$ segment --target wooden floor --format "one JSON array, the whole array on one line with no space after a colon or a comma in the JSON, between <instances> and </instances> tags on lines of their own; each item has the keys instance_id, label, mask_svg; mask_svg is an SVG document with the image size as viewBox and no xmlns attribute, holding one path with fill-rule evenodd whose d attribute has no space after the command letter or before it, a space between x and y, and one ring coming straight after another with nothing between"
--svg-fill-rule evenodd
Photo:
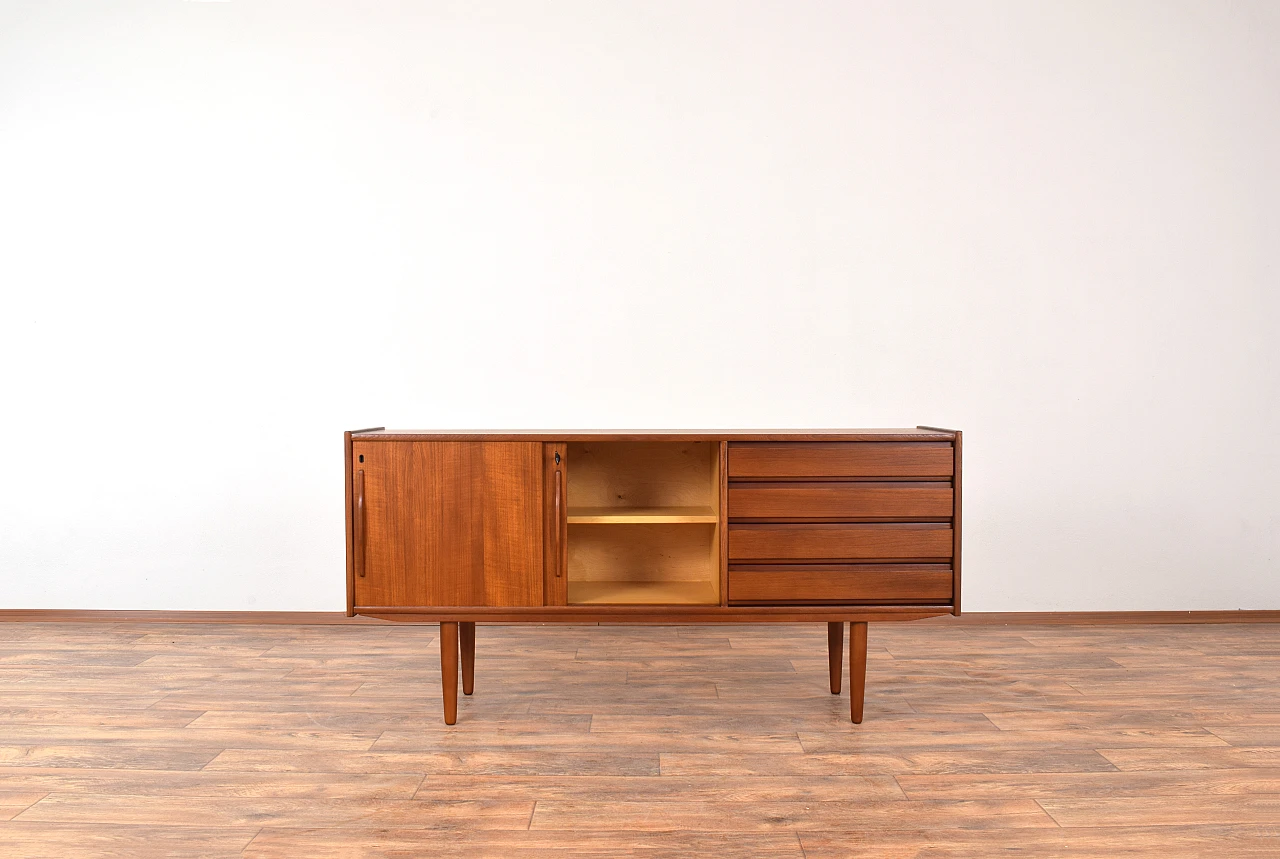
<instances>
[{"instance_id":1,"label":"wooden floor","mask_svg":"<svg viewBox=\"0 0 1280 859\"><path fill-rule=\"evenodd\" d=\"M866 723L850 725L847 699L827 692L826 626L636 627L478 627L476 696L462 699L456 727L441 723L437 627L399 625L274 626L0 623L0 857L248 857L292 859L367 856L550 856L939 857L1280 857L1280 625L1079 626L956 626L932 623L871 626Z\"/></svg>"}]
</instances>

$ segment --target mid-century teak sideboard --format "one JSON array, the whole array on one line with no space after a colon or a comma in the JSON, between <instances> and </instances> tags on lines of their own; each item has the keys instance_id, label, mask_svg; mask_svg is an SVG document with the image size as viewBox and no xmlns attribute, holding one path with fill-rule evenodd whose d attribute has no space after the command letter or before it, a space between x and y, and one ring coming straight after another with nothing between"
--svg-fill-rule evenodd
<instances>
[{"instance_id":1,"label":"mid-century teak sideboard","mask_svg":"<svg viewBox=\"0 0 1280 859\"><path fill-rule=\"evenodd\" d=\"M459 646L464 694L473 693L475 623L553 622L599 623L827 622L831 692L840 692L844 623L849 622L851 721L862 721L868 622L907 620L960 612L961 432L922 427L913 429L765 431L459 432L364 430L345 433L348 613L394 620L439 622L445 723L456 722Z\"/></svg>"}]
</instances>

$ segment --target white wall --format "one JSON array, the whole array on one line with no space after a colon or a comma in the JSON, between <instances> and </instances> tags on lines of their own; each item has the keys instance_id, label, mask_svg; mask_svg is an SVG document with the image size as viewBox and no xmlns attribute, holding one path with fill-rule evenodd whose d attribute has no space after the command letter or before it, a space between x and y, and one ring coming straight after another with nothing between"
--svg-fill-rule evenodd
<instances>
[{"instance_id":1,"label":"white wall","mask_svg":"<svg viewBox=\"0 0 1280 859\"><path fill-rule=\"evenodd\" d=\"M1279 609L1280 392L1280 7L1270 2L664 2L344 3L340 2L0 2L0 360L3 364L0 608L342 609L343 603L341 430L368 425L439 427L760 427L946 425L966 430L966 607L972 610Z\"/></svg>"}]
</instances>

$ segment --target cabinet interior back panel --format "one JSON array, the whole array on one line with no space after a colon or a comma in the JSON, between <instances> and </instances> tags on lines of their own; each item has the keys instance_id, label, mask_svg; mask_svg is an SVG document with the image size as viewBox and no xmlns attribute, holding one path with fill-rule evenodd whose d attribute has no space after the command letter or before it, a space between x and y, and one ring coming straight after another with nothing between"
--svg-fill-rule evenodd
<instances>
[{"instance_id":1,"label":"cabinet interior back panel","mask_svg":"<svg viewBox=\"0 0 1280 859\"><path fill-rule=\"evenodd\" d=\"M567 467L568 480L567 503L570 508L635 508L717 506L719 491L715 464L718 460L718 444L714 442L589 442L568 444Z\"/></svg>"},{"instance_id":2,"label":"cabinet interior back panel","mask_svg":"<svg viewBox=\"0 0 1280 859\"><path fill-rule=\"evenodd\" d=\"M719 581L718 549L714 524L687 524L569 525L568 574L570 581L630 581L634 582L687 581Z\"/></svg>"}]
</instances>

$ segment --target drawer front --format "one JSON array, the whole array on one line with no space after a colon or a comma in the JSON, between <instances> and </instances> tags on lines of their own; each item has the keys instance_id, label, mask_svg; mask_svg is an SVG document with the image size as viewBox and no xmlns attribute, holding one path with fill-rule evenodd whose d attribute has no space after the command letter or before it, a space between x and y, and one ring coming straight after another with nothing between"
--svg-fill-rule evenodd
<instances>
[{"instance_id":1,"label":"drawer front","mask_svg":"<svg viewBox=\"0 0 1280 859\"><path fill-rule=\"evenodd\" d=\"M747 442L729 444L728 469L730 479L783 479L876 477L889 478L934 478L950 480L954 472L954 448L948 442Z\"/></svg>"},{"instance_id":2,"label":"drawer front","mask_svg":"<svg viewBox=\"0 0 1280 859\"><path fill-rule=\"evenodd\" d=\"M860 603L941 605L950 603L952 596L953 572L949 565L794 565L773 564L732 567L729 572L729 604L856 604Z\"/></svg>"},{"instance_id":3,"label":"drawer front","mask_svg":"<svg viewBox=\"0 0 1280 859\"><path fill-rule=\"evenodd\" d=\"M799 483L739 483L730 483L728 494L728 516L732 519L780 520L795 519L821 519L836 520L879 519L886 520L951 518L953 511L953 492L949 483L917 482L913 483L825 482Z\"/></svg>"},{"instance_id":4,"label":"drawer front","mask_svg":"<svg viewBox=\"0 0 1280 859\"><path fill-rule=\"evenodd\" d=\"M798 561L805 560L828 561L870 560L899 561L947 561L952 557L953 533L950 524L730 524L728 539L729 561Z\"/></svg>"}]
</instances>

